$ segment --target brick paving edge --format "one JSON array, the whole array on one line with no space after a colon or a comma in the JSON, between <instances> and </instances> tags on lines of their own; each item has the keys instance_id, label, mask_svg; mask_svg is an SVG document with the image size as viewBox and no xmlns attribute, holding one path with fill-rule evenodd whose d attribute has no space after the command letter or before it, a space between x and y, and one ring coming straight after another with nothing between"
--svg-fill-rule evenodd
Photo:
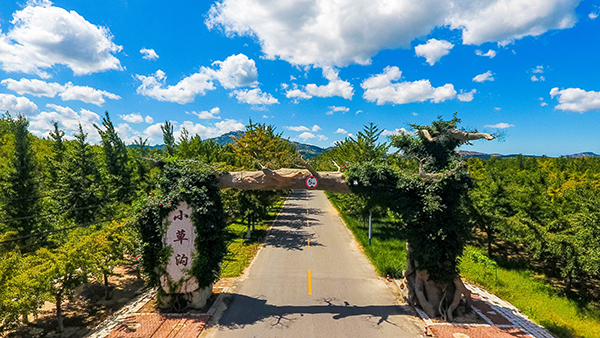
<instances>
[{"instance_id":1,"label":"brick paving edge","mask_svg":"<svg viewBox=\"0 0 600 338\"><path fill-rule=\"evenodd\" d=\"M83 338L103 338L109 335L112 331L115 328L127 318L139 310L157 294L157 288L152 288L143 293L129 302L122 308L97 326Z\"/></svg>"}]
</instances>

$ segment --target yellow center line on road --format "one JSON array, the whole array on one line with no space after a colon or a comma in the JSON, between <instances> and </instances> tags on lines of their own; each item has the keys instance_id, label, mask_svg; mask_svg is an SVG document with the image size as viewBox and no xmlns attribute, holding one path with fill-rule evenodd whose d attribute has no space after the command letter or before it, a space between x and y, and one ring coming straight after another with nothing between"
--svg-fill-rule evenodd
<instances>
[{"instance_id":1,"label":"yellow center line on road","mask_svg":"<svg viewBox=\"0 0 600 338\"><path fill-rule=\"evenodd\" d=\"M312 295L312 287L311 274L311 270L308 270L308 294L311 295Z\"/></svg>"},{"instance_id":2,"label":"yellow center line on road","mask_svg":"<svg viewBox=\"0 0 600 338\"><path fill-rule=\"evenodd\" d=\"M308 248L310 248L310 238L308 238Z\"/></svg>"}]
</instances>

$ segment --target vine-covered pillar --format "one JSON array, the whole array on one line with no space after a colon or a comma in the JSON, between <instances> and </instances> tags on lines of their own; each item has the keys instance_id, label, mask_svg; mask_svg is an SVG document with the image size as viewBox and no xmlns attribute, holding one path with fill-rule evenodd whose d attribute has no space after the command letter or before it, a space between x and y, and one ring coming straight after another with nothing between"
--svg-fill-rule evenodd
<instances>
[{"instance_id":1,"label":"vine-covered pillar","mask_svg":"<svg viewBox=\"0 0 600 338\"><path fill-rule=\"evenodd\" d=\"M138 208L136 220L143 242L142 263L144 273L147 277L147 285L159 288L158 306L178 311L187 308L202 308L212 293L212 285L220 277L220 267L226 251L224 236L225 223L222 204L216 182L216 178L211 169L188 163L169 162L163 168L159 188L141 202Z\"/></svg>"}]
</instances>

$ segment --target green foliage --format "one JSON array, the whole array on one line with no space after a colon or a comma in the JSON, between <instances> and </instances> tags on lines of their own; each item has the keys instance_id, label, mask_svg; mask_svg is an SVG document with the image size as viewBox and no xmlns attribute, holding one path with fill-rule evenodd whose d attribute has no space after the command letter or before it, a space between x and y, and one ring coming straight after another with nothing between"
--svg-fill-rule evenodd
<instances>
[{"instance_id":1,"label":"green foliage","mask_svg":"<svg viewBox=\"0 0 600 338\"><path fill-rule=\"evenodd\" d=\"M184 128L182 128L181 134L177 151L178 158L183 159L196 159L208 164L224 161L223 151L223 147L219 145L216 141L212 139L202 140L198 134L190 137L188 131Z\"/></svg>"},{"instance_id":2,"label":"green foliage","mask_svg":"<svg viewBox=\"0 0 600 338\"><path fill-rule=\"evenodd\" d=\"M165 123L161 125L161 129L163 134L163 143L166 151L169 156L173 156L175 153L176 143L175 145L174 129L173 125L168 121L165 121Z\"/></svg>"},{"instance_id":3,"label":"green foliage","mask_svg":"<svg viewBox=\"0 0 600 338\"><path fill-rule=\"evenodd\" d=\"M233 137L234 141L233 145L229 149L235 163L229 163L242 170L249 170L262 169L261 165L271 169L288 168L293 167L298 157L295 147L289 142L281 137L282 133L275 133L275 126L256 123L250 122L246 127L243 136Z\"/></svg>"},{"instance_id":4,"label":"green foliage","mask_svg":"<svg viewBox=\"0 0 600 338\"><path fill-rule=\"evenodd\" d=\"M537 276L531 271L520 271L497 268L495 262L488 259L477 250L468 246L459 266L463 277L470 282L483 286L488 291L509 302L534 321L547 329L554 335L562 338L585 337L600 337L600 311L592 308L582 308L576 303L561 296L551 287L542 281L544 276Z\"/></svg>"},{"instance_id":5,"label":"green foliage","mask_svg":"<svg viewBox=\"0 0 600 338\"><path fill-rule=\"evenodd\" d=\"M61 197L60 207L64 213L65 217L73 219L76 224L83 224L97 220L103 203L102 194L102 183L100 174L91 147L87 142L87 135L83 130L82 126L79 124L79 132L74 134L75 140L71 143L69 149L63 157L65 158L60 169L60 177L58 178L60 182L58 191ZM54 149L59 148L59 140L54 140Z\"/></svg>"},{"instance_id":6,"label":"green foliage","mask_svg":"<svg viewBox=\"0 0 600 338\"><path fill-rule=\"evenodd\" d=\"M196 278L200 287L206 287L218 279L220 274L220 264L226 251L223 232L225 225L219 191L215 186L216 178L210 169L189 163L184 165L170 160L164 167L160 181L160 189L156 195L142 199L138 207L135 222L143 240L143 263L144 269L149 276L148 285L155 286L160 285L161 267L165 265L171 253L170 247L164 247L162 243L162 237L166 230L163 221L170 211L174 210L184 200L193 209L191 217L197 236L195 241L196 255L193 259L190 274Z\"/></svg>"},{"instance_id":7,"label":"green foliage","mask_svg":"<svg viewBox=\"0 0 600 338\"><path fill-rule=\"evenodd\" d=\"M123 141L119 137L107 111L102 120L102 129L98 125L94 125L100 135L101 139L102 148L104 152L104 158L107 170L109 183L113 194L121 201L128 201L131 196L131 168L130 170L127 148Z\"/></svg>"},{"instance_id":8,"label":"green foliage","mask_svg":"<svg viewBox=\"0 0 600 338\"><path fill-rule=\"evenodd\" d=\"M41 213L41 207L39 199L39 182L34 154L32 150L33 137L27 130L29 123L25 117L21 115L16 119L12 119L9 115L5 119L5 123L14 136L14 148L9 156L9 163L8 172L5 177L4 188L1 193L5 203L3 209L5 216L10 219L16 219L9 223L10 228L17 230L19 236L26 236L45 228L46 226L39 218L35 217ZM34 238L27 241L22 241L21 244L23 248L27 247L31 250L40 245L40 241Z\"/></svg>"},{"instance_id":9,"label":"green foliage","mask_svg":"<svg viewBox=\"0 0 600 338\"><path fill-rule=\"evenodd\" d=\"M469 234L469 226L465 203L465 198L471 185L471 180L460 166L460 158L455 151L455 147L467 142L457 140L449 135L460 121L456 116L450 121L439 120L433 122L431 126L412 125L417 130L427 129L435 141L428 141L422 133L402 134L392 138L392 145L403 151L405 157L415 158L421 162L425 171L438 176L426 178L394 169L388 163L377 164L370 162L364 162L349 166L345 175L353 192L362 196L367 200L367 205L378 205L388 208L401 217L405 228L406 240L411 244L410 259L418 262L418 269L427 270L431 279L435 281L450 281L458 276L457 263ZM455 167L454 172L449 173L450 167Z\"/></svg>"},{"instance_id":10,"label":"green foliage","mask_svg":"<svg viewBox=\"0 0 600 338\"><path fill-rule=\"evenodd\" d=\"M592 158L569 159L563 158L527 158L520 156L512 159L469 160L469 169L472 176L478 179L470 193L471 213L477 227L488 233L488 251L492 251L492 245L501 242L503 247L517 246L522 248L526 257L517 257L529 263L522 267L537 269L564 281L564 291L570 293L573 282L583 285L588 278L598 276L600 267L600 212L598 208L600 204L600 159ZM578 296L584 299L589 298L590 293L587 287L580 286ZM496 254L497 258L505 265L513 263L503 254Z\"/></svg>"}]
</instances>

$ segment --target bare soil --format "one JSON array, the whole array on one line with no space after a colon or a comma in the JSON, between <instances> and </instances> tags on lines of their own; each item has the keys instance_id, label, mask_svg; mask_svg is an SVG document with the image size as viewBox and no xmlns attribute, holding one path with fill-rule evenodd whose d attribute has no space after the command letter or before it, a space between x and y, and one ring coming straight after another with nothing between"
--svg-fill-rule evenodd
<instances>
[{"instance_id":1,"label":"bare soil","mask_svg":"<svg viewBox=\"0 0 600 338\"><path fill-rule=\"evenodd\" d=\"M82 337L112 314L121 308L140 293L144 285L144 281L137 278L135 271L129 266L122 266L115 269L116 276L110 276L109 281L112 299L108 301L104 299L105 293L103 284L97 281L83 285L76 290L75 295L65 302L63 308L65 332L61 334L57 333L56 307L54 303L46 302L36 317L32 315L28 316L30 323L23 325L17 329L0 335L10 338L78 338Z\"/></svg>"}]
</instances>

